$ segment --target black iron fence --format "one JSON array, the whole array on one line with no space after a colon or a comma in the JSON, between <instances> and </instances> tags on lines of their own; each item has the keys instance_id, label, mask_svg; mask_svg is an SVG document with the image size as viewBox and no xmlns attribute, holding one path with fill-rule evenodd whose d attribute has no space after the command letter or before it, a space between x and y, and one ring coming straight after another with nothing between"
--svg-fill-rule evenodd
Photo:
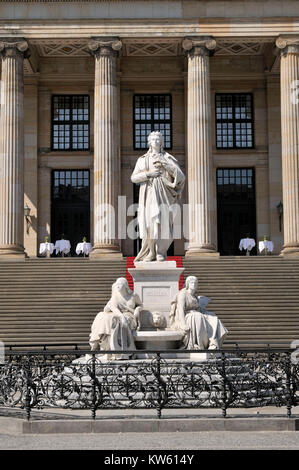
<instances>
[{"instance_id":1,"label":"black iron fence","mask_svg":"<svg viewBox=\"0 0 299 470\"><path fill-rule=\"evenodd\" d=\"M53 350L27 351L7 350L4 363L0 365L0 406L23 408L29 421L32 409L52 408L79 409L90 410L91 416L95 420L97 410L110 409L155 409L160 419L163 409L202 408L219 408L224 418L228 408L243 408L272 406L285 407L287 416L291 416L292 408L299 404L299 367L293 350L277 350L269 348L261 350L244 350L237 347L231 350L209 351L207 360L198 354L206 354L208 351L137 351L145 355L143 359L120 360L124 354L133 352L105 351L100 353L111 355L109 361L102 361L96 352L72 350ZM185 356L191 353L191 359Z\"/></svg>"}]
</instances>

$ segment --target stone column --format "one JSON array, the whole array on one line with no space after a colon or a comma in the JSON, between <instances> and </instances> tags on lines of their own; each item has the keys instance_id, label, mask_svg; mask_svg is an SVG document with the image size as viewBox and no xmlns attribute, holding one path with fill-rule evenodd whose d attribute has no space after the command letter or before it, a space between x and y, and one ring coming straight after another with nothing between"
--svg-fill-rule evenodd
<instances>
[{"instance_id":1,"label":"stone column","mask_svg":"<svg viewBox=\"0 0 299 470\"><path fill-rule=\"evenodd\" d=\"M116 66L118 52L122 46L121 41L116 38L109 39L105 38L94 38L89 42L89 47L95 58L94 117L94 250L90 256L94 258L103 256L110 257L122 257L117 239L117 197L119 193L120 185L119 129L118 108L118 96Z\"/></svg>"},{"instance_id":2,"label":"stone column","mask_svg":"<svg viewBox=\"0 0 299 470\"><path fill-rule=\"evenodd\" d=\"M210 85L209 57L216 46L216 41L210 37L202 37L200 38L187 38L183 41L182 45L188 56L188 90L187 94L188 112L187 146L188 158L188 193L189 215L189 246L186 256L219 256L215 249L212 219L215 208L215 202L213 192L213 175L211 131Z\"/></svg>"},{"instance_id":3,"label":"stone column","mask_svg":"<svg viewBox=\"0 0 299 470\"><path fill-rule=\"evenodd\" d=\"M0 258L17 258L25 256L23 244L24 226L24 87L23 64L24 57L29 55L28 44L23 38L0 38L0 52L2 63L2 97L0 119Z\"/></svg>"},{"instance_id":4,"label":"stone column","mask_svg":"<svg viewBox=\"0 0 299 470\"><path fill-rule=\"evenodd\" d=\"M279 37L276 41L276 45L280 51L281 59L280 71L281 75L281 133L282 155L283 216L284 236L284 245L281 253L286 256L299 256L299 133L299 38L289 38Z\"/></svg>"},{"instance_id":5,"label":"stone column","mask_svg":"<svg viewBox=\"0 0 299 470\"><path fill-rule=\"evenodd\" d=\"M282 223L280 227L280 221L277 210L277 207L282 200L282 179L281 156L281 135L280 90L280 75L277 73L272 73L267 75L267 96L268 118L268 144L269 154L271 157L268 162L269 168L269 212L270 230L269 234L274 244L274 254L279 254L283 245L283 236Z\"/></svg>"}]
</instances>

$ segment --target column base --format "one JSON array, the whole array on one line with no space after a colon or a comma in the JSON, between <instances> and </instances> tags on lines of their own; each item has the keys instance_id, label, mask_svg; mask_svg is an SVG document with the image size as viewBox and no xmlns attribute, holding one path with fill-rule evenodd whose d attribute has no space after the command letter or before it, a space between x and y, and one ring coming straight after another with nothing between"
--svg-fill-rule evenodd
<instances>
[{"instance_id":1,"label":"column base","mask_svg":"<svg viewBox=\"0 0 299 470\"><path fill-rule=\"evenodd\" d=\"M200 257L205 258L218 258L220 257L220 253L218 252L207 252L195 251L191 251L190 253L189 249L185 254L185 257L191 258L192 257L196 257L196 258Z\"/></svg>"},{"instance_id":2,"label":"column base","mask_svg":"<svg viewBox=\"0 0 299 470\"><path fill-rule=\"evenodd\" d=\"M280 255L284 257L299 257L299 243L294 243L292 244L288 244L284 245Z\"/></svg>"},{"instance_id":3,"label":"column base","mask_svg":"<svg viewBox=\"0 0 299 470\"><path fill-rule=\"evenodd\" d=\"M211 257L215 258L216 257L218 258L220 255L220 253L216 251L215 247L212 245L207 245L209 244L205 245L191 247L186 251L185 256L186 257Z\"/></svg>"},{"instance_id":4,"label":"column base","mask_svg":"<svg viewBox=\"0 0 299 470\"><path fill-rule=\"evenodd\" d=\"M90 253L89 258L92 259L106 258L109 259L121 259L124 257L123 256L118 245L95 245L92 252Z\"/></svg>"},{"instance_id":5,"label":"column base","mask_svg":"<svg viewBox=\"0 0 299 470\"><path fill-rule=\"evenodd\" d=\"M0 259L10 260L25 260L26 255L24 247L20 245L0 245Z\"/></svg>"}]
</instances>

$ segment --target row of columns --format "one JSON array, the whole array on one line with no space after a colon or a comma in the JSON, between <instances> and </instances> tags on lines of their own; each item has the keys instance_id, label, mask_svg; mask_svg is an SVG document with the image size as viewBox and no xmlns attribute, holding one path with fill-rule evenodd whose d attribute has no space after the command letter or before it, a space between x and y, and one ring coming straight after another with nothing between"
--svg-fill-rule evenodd
<instances>
[{"instance_id":1,"label":"row of columns","mask_svg":"<svg viewBox=\"0 0 299 470\"><path fill-rule=\"evenodd\" d=\"M188 57L188 165L189 247L186 256L212 256L216 254L212 220L214 207L213 184L209 57L217 45L212 37L186 38L181 44ZM118 98L116 64L118 54L122 47L121 41L117 38L93 38L88 45L95 60L94 134L94 247L93 256L121 256L120 247L112 227L113 222L109 215L109 207L113 206L117 211L117 197L120 192L120 158L119 139ZM23 237L24 173L24 91L23 60L29 55L28 43L23 39L1 38L0 43L0 53L2 61L2 99L0 117L0 257L13 258L24 257ZM293 89L299 86L299 39L290 39L278 38L276 44L281 53L281 99L283 191L284 213L284 242L283 255L299 255L299 99ZM102 225L112 225L110 230Z\"/></svg>"}]
</instances>

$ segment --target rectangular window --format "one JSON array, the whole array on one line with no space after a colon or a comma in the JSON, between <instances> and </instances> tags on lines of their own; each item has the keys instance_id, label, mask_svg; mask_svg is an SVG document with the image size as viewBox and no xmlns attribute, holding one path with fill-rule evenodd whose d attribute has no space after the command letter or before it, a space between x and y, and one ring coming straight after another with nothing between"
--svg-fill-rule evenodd
<instances>
[{"instance_id":1,"label":"rectangular window","mask_svg":"<svg viewBox=\"0 0 299 470\"><path fill-rule=\"evenodd\" d=\"M65 150L89 150L89 129L90 125L89 110L89 95L54 95L52 98L52 150L56 151Z\"/></svg>"},{"instance_id":2,"label":"rectangular window","mask_svg":"<svg viewBox=\"0 0 299 470\"><path fill-rule=\"evenodd\" d=\"M226 94L216 94L215 98L216 102L215 111L216 109L216 144L217 148L225 149L230 148L253 148L254 144L253 137L253 97L251 93L233 94L224 93Z\"/></svg>"},{"instance_id":3,"label":"rectangular window","mask_svg":"<svg viewBox=\"0 0 299 470\"><path fill-rule=\"evenodd\" d=\"M229 200L230 203L245 202L249 204L255 200L254 168L222 168L217 170L217 192L219 197L222 205Z\"/></svg>"},{"instance_id":4,"label":"rectangular window","mask_svg":"<svg viewBox=\"0 0 299 470\"><path fill-rule=\"evenodd\" d=\"M89 195L89 170L54 170L52 173L52 200L55 202L57 199L61 202L77 202L88 201Z\"/></svg>"},{"instance_id":5,"label":"rectangular window","mask_svg":"<svg viewBox=\"0 0 299 470\"><path fill-rule=\"evenodd\" d=\"M147 95L134 95L134 150L147 149L148 145L147 142L147 138L151 131L158 130L163 134L164 140L164 148L169 150L172 146L172 130L171 117L172 110L171 95L167 94L160 95L162 94L154 95L151 94Z\"/></svg>"}]
</instances>

